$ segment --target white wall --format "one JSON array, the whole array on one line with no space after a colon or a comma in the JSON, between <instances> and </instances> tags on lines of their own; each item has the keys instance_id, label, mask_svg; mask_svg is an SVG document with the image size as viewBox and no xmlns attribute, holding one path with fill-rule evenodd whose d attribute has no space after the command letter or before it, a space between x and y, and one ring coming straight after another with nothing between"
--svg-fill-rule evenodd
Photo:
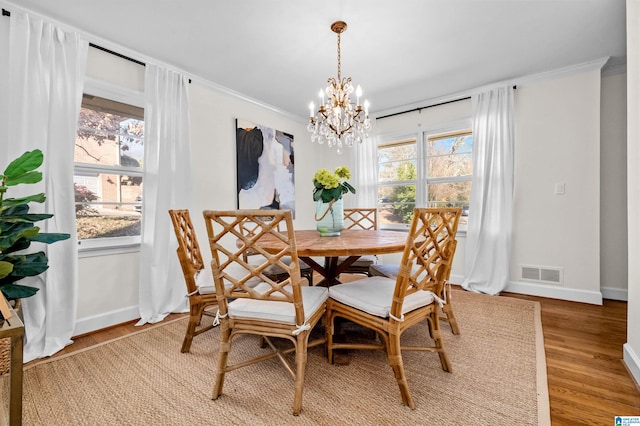
<instances>
[{"instance_id":1,"label":"white wall","mask_svg":"<svg viewBox=\"0 0 640 426\"><path fill-rule=\"evenodd\" d=\"M600 188L600 69L587 72L518 86L515 99L516 131L515 154L515 186L513 242L509 290L513 291L601 304L600 281L600 232L599 228ZM554 286L521 281L521 265L543 266L563 269L563 284ZM565 195L553 194L557 182L565 185Z\"/></svg>"},{"instance_id":2,"label":"white wall","mask_svg":"<svg viewBox=\"0 0 640 426\"><path fill-rule=\"evenodd\" d=\"M628 247L629 259L633 259L628 265L628 301L627 342L624 346L624 361L634 377L636 382L640 384L640 329L638 325L640 321L640 264L637 260L640 256L640 119L640 57L640 0L627 0L627 114L628 118L627 125L627 162L628 206Z\"/></svg>"},{"instance_id":3,"label":"white wall","mask_svg":"<svg viewBox=\"0 0 640 426\"><path fill-rule=\"evenodd\" d=\"M626 165L627 147L627 122L626 73L619 73L602 77L601 122L601 156L600 160L601 170L600 224L601 236L600 287L604 298L620 300L628 300L627 289L628 280L627 229L627 169Z\"/></svg>"}]
</instances>

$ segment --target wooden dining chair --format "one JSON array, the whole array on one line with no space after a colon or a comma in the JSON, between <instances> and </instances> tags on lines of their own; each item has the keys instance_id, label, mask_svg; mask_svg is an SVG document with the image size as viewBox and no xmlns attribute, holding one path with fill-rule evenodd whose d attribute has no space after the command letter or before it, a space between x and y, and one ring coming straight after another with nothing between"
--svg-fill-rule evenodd
<instances>
[{"instance_id":1,"label":"wooden dining chair","mask_svg":"<svg viewBox=\"0 0 640 426\"><path fill-rule=\"evenodd\" d=\"M377 220L377 208L343 208L344 224L344 229L365 230L376 230L378 225ZM369 267L378 263L378 257L375 255L365 255L360 257L350 265L343 271L345 273L370 275L369 271ZM339 264L345 261L348 257L340 257L338 260Z\"/></svg>"},{"instance_id":2,"label":"wooden dining chair","mask_svg":"<svg viewBox=\"0 0 640 426\"><path fill-rule=\"evenodd\" d=\"M457 243L455 238L461 211L457 209L416 208L406 242L397 279L378 276L371 277L345 284L330 286L325 323L329 363L333 362L333 351L337 349L381 349L386 351L388 361L394 372L400 391L403 404L415 409L415 405L409 389L401 352L409 350L438 352L443 371L452 372L452 367L445 350L439 321L438 304L443 303L439 296L449 271ZM337 342L333 340L335 317L341 317L375 331L380 338L381 343L374 342L368 343ZM426 320L429 334L434 344L421 346L401 346L402 332Z\"/></svg>"},{"instance_id":3,"label":"wooden dining chair","mask_svg":"<svg viewBox=\"0 0 640 426\"><path fill-rule=\"evenodd\" d=\"M212 324L198 329L203 315L216 316L205 309L210 306L217 305L217 301L215 293L215 288L211 271L205 267L196 235L188 210L168 210L178 243L177 253L184 277L189 301L190 311L189 321L183 342L181 352L189 352L192 341L194 337L213 328Z\"/></svg>"},{"instance_id":4,"label":"wooden dining chair","mask_svg":"<svg viewBox=\"0 0 640 426\"><path fill-rule=\"evenodd\" d=\"M285 280L288 276L288 272L276 265L272 265L263 271L264 274L273 280L278 281ZM309 285L313 285L313 269L303 261L299 259L301 276L306 279ZM252 222L247 221L243 223L240 229L246 237L252 237L260 227L260 226ZM251 258L255 258L260 256L260 253L252 249L244 252L243 255L244 261L249 263ZM284 257L280 260L286 264L290 264L292 258L288 257ZM238 238L237 245L242 244L242 240Z\"/></svg>"},{"instance_id":5,"label":"wooden dining chair","mask_svg":"<svg viewBox=\"0 0 640 426\"><path fill-rule=\"evenodd\" d=\"M309 343L311 331L324 315L328 293L327 288L301 285L300 264L297 254L291 210L237 210L233 211L204 211L204 215L212 254L211 263L218 301L221 330L216 380L213 392L213 400L221 396L226 373L236 369L277 357L294 379L294 391L293 414L298 415L302 408L303 387L308 348L325 344L324 334ZM229 355L233 348L232 339L239 334L257 335L266 342L271 351L267 353L259 352L249 355L244 359L234 358L235 364L229 364ZM269 238L282 242L282 248L275 253L269 253L259 246L260 241ZM274 280L263 272L273 265L282 268L289 276L283 281ZM248 263L244 256L247 251L255 251L261 255L262 262L256 265ZM286 349L274 342L274 338L291 342L293 346ZM255 226L255 232L248 237L242 229L245 225ZM295 365L291 366L284 355L295 352ZM238 238L242 243L229 247L227 242ZM248 281L256 279L260 281L257 286L247 286ZM273 393L281 392L277 384L273 384ZM290 262L283 262L284 257L290 257ZM256 347L256 351L265 351Z\"/></svg>"},{"instance_id":6,"label":"wooden dining chair","mask_svg":"<svg viewBox=\"0 0 640 426\"><path fill-rule=\"evenodd\" d=\"M452 333L456 335L460 335L460 330L453 308L453 301L451 291L451 285L449 281L451 269L449 267L449 273L445 279L445 284L442 291L442 294L439 295L445 302L441 308L442 314L439 319L448 323L449 323ZM381 263L377 263L369 267L369 276L381 276L394 279L398 276L400 265L391 263L387 264ZM454 262L452 258L450 262Z\"/></svg>"}]
</instances>

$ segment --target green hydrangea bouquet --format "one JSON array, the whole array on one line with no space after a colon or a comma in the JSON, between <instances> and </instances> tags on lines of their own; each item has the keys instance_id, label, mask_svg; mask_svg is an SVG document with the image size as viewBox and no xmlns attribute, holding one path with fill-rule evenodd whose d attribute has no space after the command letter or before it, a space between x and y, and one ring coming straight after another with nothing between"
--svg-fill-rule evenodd
<instances>
[{"instance_id":1,"label":"green hydrangea bouquet","mask_svg":"<svg viewBox=\"0 0 640 426\"><path fill-rule=\"evenodd\" d=\"M356 192L355 188L346 181L346 180L351 178L351 172L347 167L341 166L342 167L337 167L333 173L324 168L319 169L315 174L313 178L314 189L313 192L313 200L316 201L320 200L325 203L329 203L332 200L338 200L342 198L342 195L348 192L355 194Z\"/></svg>"}]
</instances>

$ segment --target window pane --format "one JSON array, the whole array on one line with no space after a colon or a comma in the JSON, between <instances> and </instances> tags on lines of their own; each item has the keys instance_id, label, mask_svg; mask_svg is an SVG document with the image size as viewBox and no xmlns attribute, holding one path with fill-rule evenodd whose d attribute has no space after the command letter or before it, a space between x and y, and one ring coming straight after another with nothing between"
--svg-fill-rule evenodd
<instances>
[{"instance_id":1,"label":"window pane","mask_svg":"<svg viewBox=\"0 0 640 426\"><path fill-rule=\"evenodd\" d=\"M142 192L141 177L135 177L123 175L96 173L94 174L86 173L82 175L74 175L74 187L76 207L76 222L78 239L83 239L140 235L141 205L141 196Z\"/></svg>"},{"instance_id":2,"label":"window pane","mask_svg":"<svg viewBox=\"0 0 640 426\"><path fill-rule=\"evenodd\" d=\"M428 199L429 207L461 207L469 204L471 187L471 183L469 180L464 182L428 183Z\"/></svg>"},{"instance_id":3,"label":"window pane","mask_svg":"<svg viewBox=\"0 0 640 426\"><path fill-rule=\"evenodd\" d=\"M471 186L471 181L466 182L455 182L431 184L428 185L428 207L458 207L462 208L462 213L459 223L458 229L462 231L467 229Z\"/></svg>"},{"instance_id":4,"label":"window pane","mask_svg":"<svg viewBox=\"0 0 640 426\"><path fill-rule=\"evenodd\" d=\"M392 186L379 186L378 192L379 219L381 224L397 224L408 223L412 220L413 209L415 208L416 196L416 185L396 185Z\"/></svg>"},{"instance_id":5,"label":"window pane","mask_svg":"<svg viewBox=\"0 0 640 426\"><path fill-rule=\"evenodd\" d=\"M144 122L142 118L142 109L108 100L103 98L93 97L89 104L85 95L79 117L74 162L79 163L141 168L143 157ZM115 112L116 108L121 108L125 111L119 113ZM99 99L102 106L97 105Z\"/></svg>"},{"instance_id":6,"label":"window pane","mask_svg":"<svg viewBox=\"0 0 640 426\"><path fill-rule=\"evenodd\" d=\"M472 138L469 134L462 136L428 139L428 148L427 173L429 178L463 176L471 176L472 172L472 150L471 152Z\"/></svg>"},{"instance_id":7,"label":"window pane","mask_svg":"<svg viewBox=\"0 0 640 426\"><path fill-rule=\"evenodd\" d=\"M417 155L415 138L407 142L391 145L381 146L378 151L378 176L380 182L391 181L399 181L414 180L417 178L416 169L416 159Z\"/></svg>"},{"instance_id":8,"label":"window pane","mask_svg":"<svg viewBox=\"0 0 640 426\"><path fill-rule=\"evenodd\" d=\"M79 240L91 239L98 238L134 236L140 236L141 224L141 215L138 213L129 213L94 209L92 210L87 210L87 216L76 216L77 236Z\"/></svg>"},{"instance_id":9,"label":"window pane","mask_svg":"<svg viewBox=\"0 0 640 426\"><path fill-rule=\"evenodd\" d=\"M409 224L412 219L415 203L395 203L393 204L387 204L379 206L379 213L378 215L379 225Z\"/></svg>"},{"instance_id":10,"label":"window pane","mask_svg":"<svg viewBox=\"0 0 640 426\"><path fill-rule=\"evenodd\" d=\"M400 181L415 180L417 176L416 159L411 161L400 161L388 162L379 164L379 181L383 182Z\"/></svg>"},{"instance_id":11,"label":"window pane","mask_svg":"<svg viewBox=\"0 0 640 426\"><path fill-rule=\"evenodd\" d=\"M436 156L428 158L428 177L433 178L444 177L471 176L472 170L472 158L470 153L468 154L456 154Z\"/></svg>"},{"instance_id":12,"label":"window pane","mask_svg":"<svg viewBox=\"0 0 640 426\"><path fill-rule=\"evenodd\" d=\"M461 154L465 153L472 154L472 143L473 139L471 134L460 134L460 135L445 137L433 137L428 139L428 150L427 155L429 156L449 154Z\"/></svg>"}]
</instances>

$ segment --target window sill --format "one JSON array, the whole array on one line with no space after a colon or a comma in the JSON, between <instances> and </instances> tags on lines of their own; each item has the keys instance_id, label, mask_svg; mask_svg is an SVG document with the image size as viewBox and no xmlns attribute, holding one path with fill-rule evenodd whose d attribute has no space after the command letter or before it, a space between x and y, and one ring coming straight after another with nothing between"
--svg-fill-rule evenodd
<instances>
[{"instance_id":1,"label":"window sill","mask_svg":"<svg viewBox=\"0 0 640 426\"><path fill-rule=\"evenodd\" d=\"M120 238L103 238L92 240L82 240L78 241L78 257L82 258L131 253L140 251L140 237L122 237Z\"/></svg>"}]
</instances>

